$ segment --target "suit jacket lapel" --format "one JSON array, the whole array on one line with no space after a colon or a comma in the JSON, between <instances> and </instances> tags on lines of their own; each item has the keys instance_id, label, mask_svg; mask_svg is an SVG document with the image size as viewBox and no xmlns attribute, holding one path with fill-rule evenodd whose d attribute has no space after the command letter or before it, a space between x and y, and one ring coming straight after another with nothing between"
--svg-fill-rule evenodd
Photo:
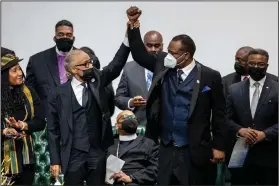
<instances>
[{"instance_id":1,"label":"suit jacket lapel","mask_svg":"<svg viewBox=\"0 0 279 186\"><path fill-rule=\"evenodd\" d=\"M47 65L50 73L56 85L60 85L60 81L58 67L57 56L56 51L54 46L53 48L50 52L49 55L49 59L45 60L47 61Z\"/></svg>"},{"instance_id":2,"label":"suit jacket lapel","mask_svg":"<svg viewBox=\"0 0 279 186\"><path fill-rule=\"evenodd\" d=\"M66 114L64 115L68 116L66 118L71 132L72 130L73 132L73 119L72 112L73 114L72 109L72 96L75 96L72 89L71 82L72 81L68 81L64 88L62 94L61 92L61 96L62 104L65 110Z\"/></svg>"},{"instance_id":3,"label":"suit jacket lapel","mask_svg":"<svg viewBox=\"0 0 279 186\"><path fill-rule=\"evenodd\" d=\"M91 91L95 97L96 100L99 107L100 107L100 108L102 112L102 106L100 102L100 96L99 92L100 82L100 78L99 74L97 74L94 70L95 76L93 77L96 77L90 80L92 81L88 81L88 85L89 85Z\"/></svg>"},{"instance_id":4,"label":"suit jacket lapel","mask_svg":"<svg viewBox=\"0 0 279 186\"><path fill-rule=\"evenodd\" d=\"M158 72L158 75L157 73L155 77L153 73L153 80L149 90L148 93L147 99L148 99L155 86L159 83L161 84L163 82L158 82L161 81L162 77L164 77L164 76L169 69L169 68L164 67L161 71Z\"/></svg>"},{"instance_id":5,"label":"suit jacket lapel","mask_svg":"<svg viewBox=\"0 0 279 186\"><path fill-rule=\"evenodd\" d=\"M101 99L102 99L99 91L101 82L100 81L100 75L95 69L94 71L95 75L94 77L96 78L90 79L92 80L88 82L89 87L90 87L91 92L92 92L99 107L101 111L102 115L102 119L105 119L103 118L107 116L103 114L103 107L101 103ZM102 127L102 139L103 139L106 129L106 124L103 124Z\"/></svg>"},{"instance_id":6,"label":"suit jacket lapel","mask_svg":"<svg viewBox=\"0 0 279 186\"><path fill-rule=\"evenodd\" d=\"M127 146L122 150L120 151L119 149L119 158L123 155L128 151L134 148L139 145L142 139L142 136L138 136L132 143Z\"/></svg>"},{"instance_id":7,"label":"suit jacket lapel","mask_svg":"<svg viewBox=\"0 0 279 186\"><path fill-rule=\"evenodd\" d=\"M200 87L201 77L201 66L197 61L196 63L197 71L195 83L193 91L191 100L190 105L189 118L190 118L193 112L196 105L196 103L198 96Z\"/></svg>"},{"instance_id":8,"label":"suit jacket lapel","mask_svg":"<svg viewBox=\"0 0 279 186\"><path fill-rule=\"evenodd\" d=\"M271 89L272 89L272 85L269 80L270 79L266 79L260 95L260 96L257 107L254 118L256 118L256 117L259 113L260 110L262 106L265 102L265 101L269 94Z\"/></svg>"},{"instance_id":9,"label":"suit jacket lapel","mask_svg":"<svg viewBox=\"0 0 279 186\"><path fill-rule=\"evenodd\" d=\"M142 67L138 65L140 67L136 68L138 69L138 75L139 73L138 79L139 77L140 86L145 94L146 96L148 92L147 87L146 79L145 74L145 69Z\"/></svg>"}]
</instances>

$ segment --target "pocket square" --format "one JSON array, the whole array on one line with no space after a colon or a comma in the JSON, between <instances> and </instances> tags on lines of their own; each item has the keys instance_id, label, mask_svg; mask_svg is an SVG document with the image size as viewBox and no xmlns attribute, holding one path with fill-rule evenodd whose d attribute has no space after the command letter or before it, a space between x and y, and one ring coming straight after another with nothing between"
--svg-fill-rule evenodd
<instances>
[{"instance_id":1,"label":"pocket square","mask_svg":"<svg viewBox=\"0 0 279 186\"><path fill-rule=\"evenodd\" d=\"M202 92L205 92L211 90L211 88L207 86L205 86L202 90Z\"/></svg>"}]
</instances>

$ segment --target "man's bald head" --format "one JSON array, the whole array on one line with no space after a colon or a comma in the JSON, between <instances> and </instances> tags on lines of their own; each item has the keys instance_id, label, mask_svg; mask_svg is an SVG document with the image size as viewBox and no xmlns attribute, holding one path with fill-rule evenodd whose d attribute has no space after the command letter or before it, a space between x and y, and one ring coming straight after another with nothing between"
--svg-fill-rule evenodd
<instances>
[{"instance_id":1,"label":"man's bald head","mask_svg":"<svg viewBox=\"0 0 279 186\"><path fill-rule=\"evenodd\" d=\"M239 59L243 61L247 62L248 58L248 56L249 52L253 50L253 48L248 46L244 46L244 47L239 48L236 53L235 58L236 60L240 60Z\"/></svg>"},{"instance_id":2,"label":"man's bald head","mask_svg":"<svg viewBox=\"0 0 279 186\"><path fill-rule=\"evenodd\" d=\"M163 38L161 34L159 32L155 31L151 30L153 31L148 31L144 36L144 43L146 48L148 52L155 53L156 53L163 50Z\"/></svg>"},{"instance_id":3,"label":"man's bald head","mask_svg":"<svg viewBox=\"0 0 279 186\"><path fill-rule=\"evenodd\" d=\"M244 47L239 48L236 53L235 56L235 69L238 74L243 75L248 75L248 64L247 66L248 56L249 52L253 50L253 48L248 46L244 46Z\"/></svg>"}]
</instances>

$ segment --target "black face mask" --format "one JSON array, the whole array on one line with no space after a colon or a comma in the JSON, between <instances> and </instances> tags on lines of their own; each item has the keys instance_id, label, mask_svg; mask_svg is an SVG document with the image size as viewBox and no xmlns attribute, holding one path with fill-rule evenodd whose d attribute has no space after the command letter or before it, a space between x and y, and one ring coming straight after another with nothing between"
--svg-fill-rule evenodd
<instances>
[{"instance_id":1,"label":"black face mask","mask_svg":"<svg viewBox=\"0 0 279 186\"><path fill-rule=\"evenodd\" d=\"M246 72L244 66L243 66L237 62L235 62L234 67L235 70L237 74L241 75L245 75Z\"/></svg>"},{"instance_id":2,"label":"black face mask","mask_svg":"<svg viewBox=\"0 0 279 186\"><path fill-rule=\"evenodd\" d=\"M90 69L83 70L83 74L82 78L85 82L86 81L90 80L95 77L94 68L88 68Z\"/></svg>"},{"instance_id":3,"label":"black face mask","mask_svg":"<svg viewBox=\"0 0 279 186\"><path fill-rule=\"evenodd\" d=\"M266 69L268 68L263 68L249 67L249 74L252 79L256 81L258 81L262 79L266 74Z\"/></svg>"},{"instance_id":4,"label":"black face mask","mask_svg":"<svg viewBox=\"0 0 279 186\"><path fill-rule=\"evenodd\" d=\"M63 38L57 39L55 38L56 45L59 51L65 52L69 52L73 46L74 40L75 39Z\"/></svg>"},{"instance_id":5,"label":"black face mask","mask_svg":"<svg viewBox=\"0 0 279 186\"><path fill-rule=\"evenodd\" d=\"M129 118L128 118L123 121L122 122L122 129L125 133L130 134L135 134L137 130L138 124L138 123L135 119Z\"/></svg>"}]
</instances>

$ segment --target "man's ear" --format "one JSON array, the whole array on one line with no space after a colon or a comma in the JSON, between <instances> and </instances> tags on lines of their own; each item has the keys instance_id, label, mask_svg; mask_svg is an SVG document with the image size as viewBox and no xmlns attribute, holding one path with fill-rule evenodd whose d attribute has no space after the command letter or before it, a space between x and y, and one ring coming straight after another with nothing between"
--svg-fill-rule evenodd
<instances>
[{"instance_id":1,"label":"man's ear","mask_svg":"<svg viewBox=\"0 0 279 186\"><path fill-rule=\"evenodd\" d=\"M77 74L77 70L74 66L71 70L72 74Z\"/></svg>"},{"instance_id":2,"label":"man's ear","mask_svg":"<svg viewBox=\"0 0 279 186\"><path fill-rule=\"evenodd\" d=\"M56 37L54 35L53 40L56 44Z\"/></svg>"}]
</instances>

